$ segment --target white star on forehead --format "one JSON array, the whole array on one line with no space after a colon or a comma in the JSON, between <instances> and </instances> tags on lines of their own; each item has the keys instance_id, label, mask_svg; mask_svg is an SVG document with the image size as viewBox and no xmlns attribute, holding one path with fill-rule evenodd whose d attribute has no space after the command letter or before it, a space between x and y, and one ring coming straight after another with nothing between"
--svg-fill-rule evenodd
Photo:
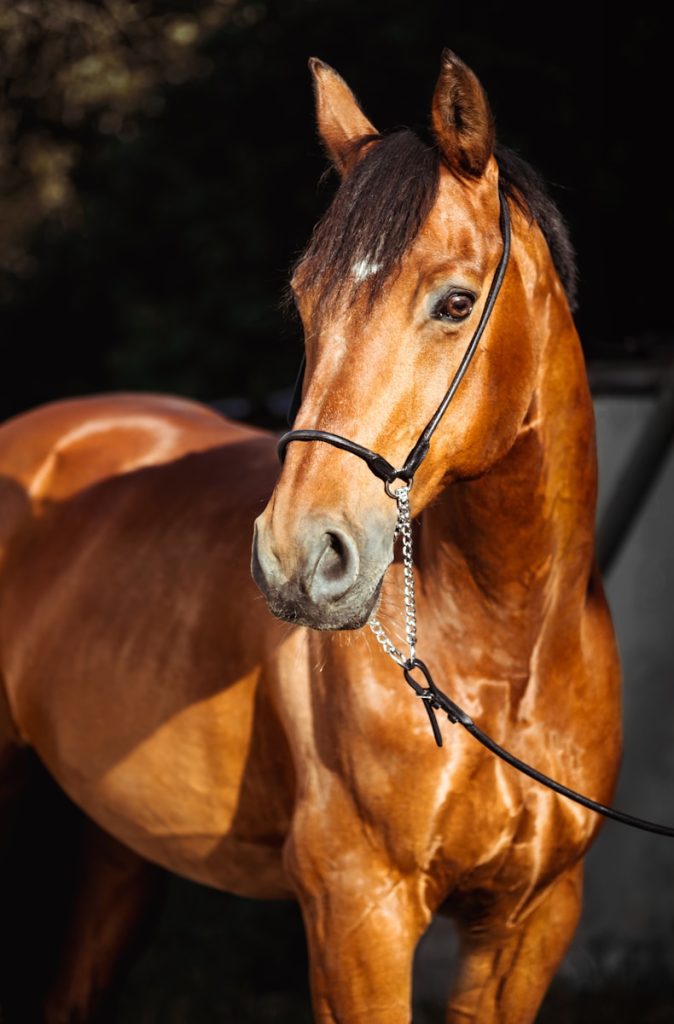
<instances>
[{"instance_id":1,"label":"white star on forehead","mask_svg":"<svg viewBox=\"0 0 674 1024\"><path fill-rule=\"evenodd\" d=\"M366 259L361 259L354 262L351 269L352 275L356 281L362 281L378 272L380 268L380 264L374 261Z\"/></svg>"}]
</instances>

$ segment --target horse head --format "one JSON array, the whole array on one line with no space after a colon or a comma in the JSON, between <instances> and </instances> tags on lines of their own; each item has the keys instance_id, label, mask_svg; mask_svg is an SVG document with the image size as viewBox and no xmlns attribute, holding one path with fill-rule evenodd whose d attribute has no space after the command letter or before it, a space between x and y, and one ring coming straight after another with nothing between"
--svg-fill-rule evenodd
<instances>
[{"instance_id":1,"label":"horse head","mask_svg":"<svg viewBox=\"0 0 674 1024\"><path fill-rule=\"evenodd\" d=\"M319 136L342 179L340 188L295 268L291 286L306 334L306 369L302 399L294 428L317 428L351 439L400 467L447 390L479 322L504 250L499 221L499 163L495 155L493 121L484 91L474 73L450 51L445 51L432 105L433 147L406 129L380 136L365 116L348 86L332 68L312 59ZM392 559L397 507L362 460L319 441L289 446L283 471L267 508L257 521L252 564L254 576L274 615L319 629L359 628L368 620L377 602L383 576ZM541 232L511 189L513 253L497 300L471 365L415 477L410 501L416 517L452 483L483 476L510 450L531 407L540 360L536 318L550 316L550 296L559 296L568 317L568 305Z\"/></svg>"}]
</instances>

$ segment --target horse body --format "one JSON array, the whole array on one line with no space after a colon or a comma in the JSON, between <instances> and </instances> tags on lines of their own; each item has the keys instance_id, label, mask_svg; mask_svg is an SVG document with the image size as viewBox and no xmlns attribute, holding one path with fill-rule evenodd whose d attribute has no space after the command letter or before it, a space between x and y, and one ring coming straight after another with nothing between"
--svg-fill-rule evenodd
<instances>
[{"instance_id":1,"label":"horse body","mask_svg":"<svg viewBox=\"0 0 674 1024\"><path fill-rule=\"evenodd\" d=\"M531 1021L574 930L580 907L581 859L599 825L595 817L504 767L467 735L444 724L445 748L435 748L422 707L363 625L379 601L379 619L388 625L402 606L402 566L393 557L394 504L360 461L320 444L291 446L279 483L272 436L231 424L192 404L129 396L63 404L20 418L0 429L0 473L3 489L0 667L15 732L5 745L30 744L64 790L102 828L139 855L206 883L250 896L297 896L309 938L315 1016L327 1024L405 1024L410 1018L411 966L416 943L436 909L448 909L459 921L464 947L447 1020L512 1024ZM489 333L414 485L420 649L439 683L495 738L544 771L601 800L610 799L619 751L618 668L610 621L593 561L595 466L592 412L579 345L563 290L539 228L514 207L512 261ZM462 318L428 317L448 285L478 304L498 258L496 168L488 141L489 124L471 72L451 60L443 69L435 108L442 116L451 95L466 107L453 123L470 127L472 143L446 127L437 187L373 313L360 291L347 302L320 300L321 275L298 267L294 287L308 334L307 383L297 424L350 433L393 458L406 452L459 358ZM335 72L315 63L319 123L326 146L349 185L388 152ZM356 286L376 275L378 253L353 262ZM257 516L252 570L278 620L270 616L249 575L248 541ZM72 983L63 989L54 1019L70 1019ZM94 983L72 962L85 1006ZM98 958L118 955L110 943Z\"/></svg>"},{"instance_id":2,"label":"horse body","mask_svg":"<svg viewBox=\"0 0 674 1024\"><path fill-rule=\"evenodd\" d=\"M410 500L418 525L419 652L439 682L474 718L517 753L584 791L610 797L619 753L618 666L611 626L592 556L596 474L592 412L580 348L562 284L535 218L514 200L512 258L483 341L415 478ZM314 998L320 1020L368 1020L408 1021L411 952L432 911L447 902L462 926L463 955L449 1009L449 1021L531 1021L573 933L580 909L581 858L598 827L597 820L497 766L465 736L452 736L441 756L433 746L424 713L410 696L404 709L401 673L375 649L366 661L360 641L329 649L324 676L312 680L316 743L296 764L298 794L285 859L304 911L311 951ZM344 84L327 66L314 62L319 132L344 182L294 274L293 288L306 336L307 374L295 428L345 436L401 467L455 373L501 256L498 189L502 169L494 158L492 122L483 92L473 74L448 53L432 105L437 160L403 133L381 139ZM373 613L393 632L392 611L402 607L403 583L399 566L387 571L397 510L366 464L318 438L290 446L272 499L256 525L253 572L275 615L322 629L359 628Z\"/></svg>"},{"instance_id":3,"label":"horse body","mask_svg":"<svg viewBox=\"0 0 674 1024\"><path fill-rule=\"evenodd\" d=\"M309 639L325 669L310 685L318 723L298 765L299 793L288 849L290 865L314 945L314 983L321 1020L358 1020L360 1007L369 1007L368 1019L408 1021L410 954L432 911L444 905L462 924L464 960L450 1007L449 1021L530 1021L572 935L580 910L581 858L600 825L596 817L565 802L499 764L464 733L445 724L445 749L436 751L423 709L405 688L399 668L385 660L370 636L327 646L313 633ZM618 669L609 617L592 562L595 477L592 414L579 344L567 311L551 321L537 374L535 397L509 450L485 476L452 484L425 509L417 531L419 648L440 684L499 742L557 778L609 801L619 756ZM317 449L290 454L270 511L281 535L298 517L283 519L284 498L310 505L312 517L322 520L321 488L341 511L352 501L386 506L386 496L372 496L379 486L351 456ZM400 619L403 589L402 566L394 563L384 581L379 618ZM374 945L382 958L360 988L360 963ZM525 282L532 290L545 268L532 264L529 246ZM308 399L299 422L322 422ZM379 1016L372 1013L382 992L390 993ZM339 878L339 893L328 897L331 877Z\"/></svg>"},{"instance_id":4,"label":"horse body","mask_svg":"<svg viewBox=\"0 0 674 1024\"><path fill-rule=\"evenodd\" d=\"M263 684L265 644L281 631L256 599L242 542L278 472L267 437L230 423L195 405L131 396L57 405L12 422L0 431L4 472L12 472L13 437L19 438L21 460L35 459L15 481L32 497L33 512L9 548L2 589L3 675L15 725L71 797L108 831L147 857L190 877L252 896L286 895L279 854L291 806L292 779L285 767L283 740L269 702L255 699ZM99 438L105 431L104 466L101 475L83 438ZM239 467L246 462L252 470L242 484ZM257 815L248 812L246 802L255 802ZM153 608L153 626L148 630L148 609Z\"/></svg>"}]
</instances>

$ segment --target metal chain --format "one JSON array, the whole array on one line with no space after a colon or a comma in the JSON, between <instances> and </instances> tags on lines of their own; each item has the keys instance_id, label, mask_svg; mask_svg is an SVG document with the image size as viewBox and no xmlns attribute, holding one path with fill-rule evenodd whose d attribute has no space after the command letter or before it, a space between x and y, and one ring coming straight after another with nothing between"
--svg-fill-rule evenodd
<instances>
[{"instance_id":1,"label":"metal chain","mask_svg":"<svg viewBox=\"0 0 674 1024\"><path fill-rule=\"evenodd\" d=\"M397 503L398 516L394 537L402 536L402 546L404 585L405 628L406 642L410 652L407 658L388 636L380 621L374 616L368 621L371 631L383 649L396 663L404 668L410 665L416 657L417 628L413 555L412 526L409 499L410 485L405 485L391 492Z\"/></svg>"}]
</instances>

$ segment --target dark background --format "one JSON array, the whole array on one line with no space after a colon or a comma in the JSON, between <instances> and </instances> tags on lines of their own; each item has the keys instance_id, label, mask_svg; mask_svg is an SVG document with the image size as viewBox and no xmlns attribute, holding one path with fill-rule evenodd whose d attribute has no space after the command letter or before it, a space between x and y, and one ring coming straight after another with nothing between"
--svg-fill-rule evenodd
<instances>
[{"instance_id":1,"label":"dark background","mask_svg":"<svg viewBox=\"0 0 674 1024\"><path fill-rule=\"evenodd\" d=\"M135 27L103 42L134 73L151 64L150 88L125 91L113 82L106 93L109 60L92 72L99 90L72 97L61 83L99 43L95 29L82 39L68 18L50 29L34 17L20 89L12 85L12 62L4 98L13 119L7 169L2 185L6 212L27 201L19 186L34 171L20 144L27 138L65 149L69 165L59 184L68 201L48 203L21 231L19 257L7 260L0 295L0 328L6 361L0 394L0 414L7 415L54 397L110 389L163 389L208 399L245 394L258 408L267 394L290 384L300 352L299 328L279 307L288 268L332 194L334 175L319 185L325 162L315 138L307 57L314 53L335 66L351 84L377 128L426 124L442 46L448 44L476 70L490 95L501 140L513 146L544 174L572 230L581 269L579 327L589 356L661 351L671 322L669 275L674 199L661 149L669 133L666 39L653 8L618 19L609 4L576 4L534 9L511 3L463 4L392 0L305 0L180 3L137 3ZM150 54L137 42L144 23L156 36L196 34L193 44ZM43 52L54 36L71 40L60 60Z\"/></svg>"},{"instance_id":2,"label":"dark background","mask_svg":"<svg viewBox=\"0 0 674 1024\"><path fill-rule=\"evenodd\" d=\"M531 8L516 4L332 0L220 0L110 3L27 0L11 5L0 4L0 256L0 333L4 368L0 380L0 419L46 400L108 389L166 390L210 400L240 395L242 413L269 422L269 396L290 387L302 349L299 326L280 306L288 269L335 188L315 137L307 57L316 54L342 72L378 128L426 124L442 46L449 45L474 68L488 90L501 138L541 170L570 226L581 266L579 330L589 359L664 362L673 355L670 277L674 203L670 172L662 153L670 138L671 59L668 40L652 7L618 18L614 5L585 3ZM174 881L156 941L134 970L122 997L117 1020L132 1024L233 1020L258 1024L310 1021L301 924L296 907L257 905ZM671 852L638 845L607 829L591 858L586 921L577 952L546 1003L541 1022L661 1022L673 1020ZM646 706L664 709L672 671L664 585L647 606L649 564L662 562L672 543L662 499L658 527L651 525L612 584L628 682L637 680L624 639L632 629L632 662L662 685ZM661 804L645 808L638 801L657 787L635 771L647 758L654 722L643 709L638 759L626 762L633 785L626 808L667 821L672 764L657 766ZM599 411L600 442L631 444L643 409ZM426 1006L424 992L448 985L449 969L427 953L414 1020L441 1020L437 999ZM656 623L663 663L653 668ZM658 883L645 891L658 856ZM656 749L674 749L668 732ZM646 607L650 634L638 615Z\"/></svg>"}]
</instances>

